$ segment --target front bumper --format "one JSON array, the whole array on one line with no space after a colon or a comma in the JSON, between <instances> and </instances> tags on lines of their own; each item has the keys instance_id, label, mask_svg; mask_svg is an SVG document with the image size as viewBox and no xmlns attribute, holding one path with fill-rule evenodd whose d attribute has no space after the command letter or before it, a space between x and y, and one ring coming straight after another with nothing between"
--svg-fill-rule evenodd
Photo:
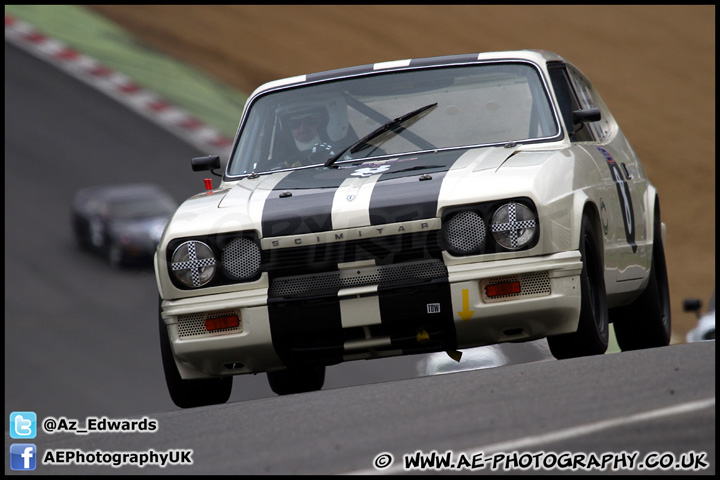
<instances>
[{"instance_id":1,"label":"front bumper","mask_svg":"<svg viewBox=\"0 0 720 480\"><path fill-rule=\"evenodd\" d=\"M394 288L375 285L344 289L331 296L286 299L268 297L268 287L162 302L161 309L180 374L185 379L213 376L255 373L282 369L289 364L331 365L345 361L467 348L498 343L523 341L576 331L580 309L580 274L582 267L580 252L574 251L545 256L460 264L447 261L448 278ZM207 318L236 314L241 321L237 327L209 333L203 328ZM488 297L486 286L504 282L518 282L521 291L493 298Z\"/></svg>"}]
</instances>

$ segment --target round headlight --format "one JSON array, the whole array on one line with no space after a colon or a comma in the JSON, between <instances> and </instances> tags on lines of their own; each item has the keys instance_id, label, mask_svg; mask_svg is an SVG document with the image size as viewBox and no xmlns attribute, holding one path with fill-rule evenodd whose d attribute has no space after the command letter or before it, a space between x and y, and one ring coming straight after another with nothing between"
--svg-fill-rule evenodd
<instances>
[{"instance_id":1,"label":"round headlight","mask_svg":"<svg viewBox=\"0 0 720 480\"><path fill-rule=\"evenodd\" d=\"M484 249L486 237L486 229L485 224L481 216L475 212L470 210L465 210L452 215L446 222L444 226L444 234L451 253L459 255L467 255L480 253Z\"/></svg>"},{"instance_id":2,"label":"round headlight","mask_svg":"<svg viewBox=\"0 0 720 480\"><path fill-rule=\"evenodd\" d=\"M186 241L176 248L172 256L170 267L173 275L179 282L188 287L200 287L205 285L212 280L216 270L216 261L214 253L208 245L199 241Z\"/></svg>"},{"instance_id":3,"label":"round headlight","mask_svg":"<svg viewBox=\"0 0 720 480\"><path fill-rule=\"evenodd\" d=\"M261 261L261 255L259 247L256 242L248 238L242 237L234 239L224 247L222 257L223 266L227 274L237 280L248 280L254 277L257 273L260 267Z\"/></svg>"},{"instance_id":4,"label":"round headlight","mask_svg":"<svg viewBox=\"0 0 720 480\"><path fill-rule=\"evenodd\" d=\"M515 250L525 247L533 238L537 229L537 222L534 213L529 208L522 204L513 202L503 205L495 211L491 221L490 229L496 242L506 249Z\"/></svg>"}]
</instances>

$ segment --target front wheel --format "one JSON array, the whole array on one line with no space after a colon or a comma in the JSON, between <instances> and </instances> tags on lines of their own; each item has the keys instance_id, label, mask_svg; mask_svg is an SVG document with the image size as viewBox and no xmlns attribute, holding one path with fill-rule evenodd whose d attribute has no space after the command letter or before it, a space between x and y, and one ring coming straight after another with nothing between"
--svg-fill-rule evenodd
<instances>
[{"instance_id":1,"label":"front wheel","mask_svg":"<svg viewBox=\"0 0 720 480\"><path fill-rule=\"evenodd\" d=\"M176 406L183 408L191 408L208 405L225 403L231 395L233 376L217 378L190 380L183 380L179 373L172 353L166 325L163 320L159 317L159 327L161 354L167 387L171 397Z\"/></svg>"},{"instance_id":2,"label":"front wheel","mask_svg":"<svg viewBox=\"0 0 720 480\"><path fill-rule=\"evenodd\" d=\"M580 279L581 287L581 309L577 332L548 337L547 339L552 355L557 359L573 358L583 356L596 355L605 353L608 347L609 329L609 321L604 276L604 271L599 242L596 231L589 217L584 214L581 225L580 250L582 256L583 266Z\"/></svg>"},{"instance_id":3,"label":"front wheel","mask_svg":"<svg viewBox=\"0 0 720 480\"><path fill-rule=\"evenodd\" d=\"M314 391L320 390L324 383L326 367L322 366L306 366L304 367L291 367L286 370L267 372L268 381L273 392L279 395L284 395Z\"/></svg>"},{"instance_id":4,"label":"front wheel","mask_svg":"<svg viewBox=\"0 0 720 480\"><path fill-rule=\"evenodd\" d=\"M616 308L610 311L618 344L621 350L625 351L665 346L669 345L671 334L671 312L669 294L669 288L662 235L659 206L655 208L654 238L651 269L647 287L641 295L629 306Z\"/></svg>"}]
</instances>

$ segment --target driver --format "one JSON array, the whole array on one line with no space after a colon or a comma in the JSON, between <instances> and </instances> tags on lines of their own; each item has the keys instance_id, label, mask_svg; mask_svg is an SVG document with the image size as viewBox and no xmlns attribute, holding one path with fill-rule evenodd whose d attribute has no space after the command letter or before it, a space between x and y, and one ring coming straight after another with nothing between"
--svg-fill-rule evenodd
<instances>
[{"instance_id":1,"label":"driver","mask_svg":"<svg viewBox=\"0 0 720 480\"><path fill-rule=\"evenodd\" d=\"M322 139L320 133L322 128L326 128L327 124L322 109L315 109L296 113L287 116L285 123L292 136L297 152L293 154L284 162L284 166L291 168L322 162L334 155L333 147Z\"/></svg>"},{"instance_id":2,"label":"driver","mask_svg":"<svg viewBox=\"0 0 720 480\"><path fill-rule=\"evenodd\" d=\"M321 164L332 157L338 152L358 138L349 124L347 103L341 94L333 91L306 95L299 99L295 98L278 106L276 112L280 125L279 131L281 136L277 138L278 151L274 153L273 158L282 163L275 168L291 168Z\"/></svg>"},{"instance_id":3,"label":"driver","mask_svg":"<svg viewBox=\"0 0 720 480\"><path fill-rule=\"evenodd\" d=\"M294 138L295 144L299 151L304 151L308 150L317 143L321 143L319 132L322 120L320 112L311 111L290 116L287 120L287 124Z\"/></svg>"}]
</instances>

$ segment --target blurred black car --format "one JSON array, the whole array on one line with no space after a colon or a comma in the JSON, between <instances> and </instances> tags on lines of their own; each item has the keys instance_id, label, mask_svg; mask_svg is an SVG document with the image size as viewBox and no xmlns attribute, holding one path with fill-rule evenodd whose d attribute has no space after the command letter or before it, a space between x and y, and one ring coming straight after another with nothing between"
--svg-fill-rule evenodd
<instances>
[{"instance_id":1,"label":"blurred black car","mask_svg":"<svg viewBox=\"0 0 720 480\"><path fill-rule=\"evenodd\" d=\"M151 184L128 184L111 186L89 187L76 192L72 207L72 225L77 242L83 249L98 252L107 257L110 263L114 266L151 262L157 245L167 223L177 208L177 202L159 186Z\"/></svg>"},{"instance_id":2,"label":"blurred black car","mask_svg":"<svg viewBox=\"0 0 720 480\"><path fill-rule=\"evenodd\" d=\"M688 298L684 300L683 309L686 312L695 312L698 318L696 326L687 333L686 339L687 343L711 340L715 340L715 291L713 290L707 309L704 314L701 313L702 303L700 299L694 298Z\"/></svg>"}]
</instances>

